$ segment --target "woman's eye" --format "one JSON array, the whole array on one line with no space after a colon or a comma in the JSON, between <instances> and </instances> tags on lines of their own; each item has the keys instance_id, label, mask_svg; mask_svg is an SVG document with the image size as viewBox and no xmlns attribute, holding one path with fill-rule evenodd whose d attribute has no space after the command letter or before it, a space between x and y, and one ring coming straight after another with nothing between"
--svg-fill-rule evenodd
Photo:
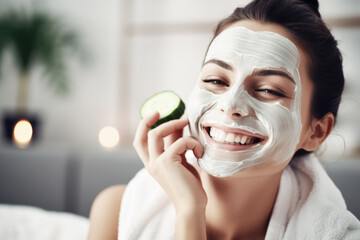
<instances>
[{"instance_id":1,"label":"woman's eye","mask_svg":"<svg viewBox=\"0 0 360 240\"><path fill-rule=\"evenodd\" d=\"M286 96L282 93L278 91L270 89L257 89L254 91L259 92L263 92L269 94L270 94L281 97L285 97Z\"/></svg>"},{"instance_id":2,"label":"woman's eye","mask_svg":"<svg viewBox=\"0 0 360 240\"><path fill-rule=\"evenodd\" d=\"M213 85L218 85L229 86L227 83L219 79L204 79L203 82L208 83L215 84Z\"/></svg>"}]
</instances>

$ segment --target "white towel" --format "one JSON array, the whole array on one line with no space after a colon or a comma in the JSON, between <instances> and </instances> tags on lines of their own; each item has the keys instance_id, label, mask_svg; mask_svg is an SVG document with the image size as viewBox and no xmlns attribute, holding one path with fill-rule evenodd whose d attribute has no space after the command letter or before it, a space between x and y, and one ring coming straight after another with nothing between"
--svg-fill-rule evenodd
<instances>
[{"instance_id":1,"label":"white towel","mask_svg":"<svg viewBox=\"0 0 360 240\"><path fill-rule=\"evenodd\" d=\"M353 214L346 210L346 204L339 190L328 176L324 169L314 155L310 155L305 157L293 159L291 165L287 167L282 176L279 191L267 231L265 240L286 239L292 240L299 239L324 239L328 240L349 239L360 239L360 222Z\"/></svg>"},{"instance_id":2,"label":"white towel","mask_svg":"<svg viewBox=\"0 0 360 240\"><path fill-rule=\"evenodd\" d=\"M266 235L266 240L324 239L328 240L349 239L360 239L360 221L347 210L344 200L340 192L328 176L316 157L309 155L309 156L293 159L291 164L286 168L282 176L279 190ZM120 211L118 239L125 240L158 240L174 239L175 231L175 210L169 198L153 178L143 169L129 183L124 194Z\"/></svg>"},{"instance_id":3,"label":"white towel","mask_svg":"<svg viewBox=\"0 0 360 240\"><path fill-rule=\"evenodd\" d=\"M146 169L142 169L137 174L128 184L124 193L122 200L119 219L118 239L125 240L158 240L174 239L175 235L175 210L165 191L160 186L148 173Z\"/></svg>"}]
</instances>

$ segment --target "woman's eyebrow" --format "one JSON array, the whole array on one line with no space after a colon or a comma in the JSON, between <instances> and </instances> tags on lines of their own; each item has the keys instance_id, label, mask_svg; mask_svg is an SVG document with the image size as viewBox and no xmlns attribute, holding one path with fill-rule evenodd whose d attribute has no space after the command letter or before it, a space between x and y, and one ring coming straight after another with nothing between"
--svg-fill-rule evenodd
<instances>
[{"instance_id":1,"label":"woman's eyebrow","mask_svg":"<svg viewBox=\"0 0 360 240\"><path fill-rule=\"evenodd\" d=\"M290 80L294 83L295 83L294 79L287 73L282 71L269 69L265 69L257 71L256 71L251 75L256 76L263 76L276 75L284 77Z\"/></svg>"},{"instance_id":2,"label":"woman's eyebrow","mask_svg":"<svg viewBox=\"0 0 360 240\"><path fill-rule=\"evenodd\" d=\"M215 59L210 59L210 60L203 64L203 66L207 64L212 63L217 65L227 70L233 71L233 67L229 64L221 60Z\"/></svg>"}]
</instances>

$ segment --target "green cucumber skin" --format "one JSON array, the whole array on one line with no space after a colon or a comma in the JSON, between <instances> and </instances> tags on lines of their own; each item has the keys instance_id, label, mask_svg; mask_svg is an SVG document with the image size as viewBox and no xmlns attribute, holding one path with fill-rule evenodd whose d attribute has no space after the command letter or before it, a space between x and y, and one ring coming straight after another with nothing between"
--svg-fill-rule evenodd
<instances>
[{"instance_id":1,"label":"green cucumber skin","mask_svg":"<svg viewBox=\"0 0 360 240\"><path fill-rule=\"evenodd\" d=\"M144 117L142 109L143 111L143 109L146 105L148 101L155 97L155 98L159 95L166 93L170 93L177 96L181 101L182 101L182 100L179 95L174 92L174 91L169 90L166 90L156 93L150 97L145 100L140 109L140 115L143 120Z\"/></svg>"},{"instance_id":2,"label":"green cucumber skin","mask_svg":"<svg viewBox=\"0 0 360 240\"><path fill-rule=\"evenodd\" d=\"M179 119L184 114L185 110L185 105L183 101L181 100L179 105L172 113L167 116L163 118L158 120L155 124L150 127L150 129L153 129L162 124L171 120Z\"/></svg>"},{"instance_id":3,"label":"green cucumber skin","mask_svg":"<svg viewBox=\"0 0 360 240\"><path fill-rule=\"evenodd\" d=\"M178 119L182 116L185 111L185 105L181 98L180 99L179 95L174 92L170 90L165 90L155 94L151 97L149 98L145 101L140 109L140 115L143 120L142 110L148 100L149 99L165 92L171 92L179 97L180 101L180 102L176 109L172 112L166 116L158 120L154 125L150 127L150 129L154 129L155 128L163 123L164 123L171 120Z\"/></svg>"}]
</instances>

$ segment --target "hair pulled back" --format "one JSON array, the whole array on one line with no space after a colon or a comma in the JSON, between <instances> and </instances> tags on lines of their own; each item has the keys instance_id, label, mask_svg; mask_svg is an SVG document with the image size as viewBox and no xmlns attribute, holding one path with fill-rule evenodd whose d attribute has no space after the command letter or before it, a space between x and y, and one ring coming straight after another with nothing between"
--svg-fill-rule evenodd
<instances>
[{"instance_id":1,"label":"hair pulled back","mask_svg":"<svg viewBox=\"0 0 360 240\"><path fill-rule=\"evenodd\" d=\"M342 67L342 56L337 46L337 42L323 21L318 10L319 5L317 0L254 0L243 8L238 8L228 17L220 22L217 26L214 36L215 37L229 25L238 21L245 20L253 20L268 23L272 23L280 25L286 29L298 42L305 51L308 56L309 63L308 66L308 73L315 89L312 95L311 115L320 120L326 113L332 113L336 119L341 96L344 86L344 77Z\"/></svg>"}]
</instances>

